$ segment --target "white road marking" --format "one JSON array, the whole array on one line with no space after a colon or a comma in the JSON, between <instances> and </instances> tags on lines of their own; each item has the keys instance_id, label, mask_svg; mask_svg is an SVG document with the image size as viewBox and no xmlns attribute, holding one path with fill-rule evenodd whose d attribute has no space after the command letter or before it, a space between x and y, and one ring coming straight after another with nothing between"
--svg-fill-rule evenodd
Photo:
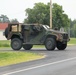
<instances>
[{"instance_id":1,"label":"white road marking","mask_svg":"<svg viewBox=\"0 0 76 75\"><path fill-rule=\"evenodd\" d=\"M72 58L71 58L63 60L50 63L42 65L29 68L20 70L18 71L16 71L4 74L2 75L11 75L12 74L21 72L30 70L43 67L56 64L62 63L68 61L75 60L76 58L76 57Z\"/></svg>"}]
</instances>

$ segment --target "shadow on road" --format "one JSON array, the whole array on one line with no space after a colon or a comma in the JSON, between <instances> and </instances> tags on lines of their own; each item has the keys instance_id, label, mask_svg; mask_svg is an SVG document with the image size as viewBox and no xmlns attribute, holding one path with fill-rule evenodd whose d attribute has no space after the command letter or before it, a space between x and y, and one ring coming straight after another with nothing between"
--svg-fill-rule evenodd
<instances>
[{"instance_id":1,"label":"shadow on road","mask_svg":"<svg viewBox=\"0 0 76 75\"><path fill-rule=\"evenodd\" d=\"M20 52L18 51L23 52L49 52L51 51L49 51L44 48L38 48L40 49L36 48L38 49L34 48L30 50L24 50L22 47L22 49L17 51L16 49L16 51L11 49L10 47L10 49L8 48L6 49L0 49L0 52L10 52L8 51L16 52ZM54 52L53 51L55 52L58 51L62 52L60 51L68 51L68 49L64 50L60 50L56 49L52 51L50 52Z\"/></svg>"}]
</instances>

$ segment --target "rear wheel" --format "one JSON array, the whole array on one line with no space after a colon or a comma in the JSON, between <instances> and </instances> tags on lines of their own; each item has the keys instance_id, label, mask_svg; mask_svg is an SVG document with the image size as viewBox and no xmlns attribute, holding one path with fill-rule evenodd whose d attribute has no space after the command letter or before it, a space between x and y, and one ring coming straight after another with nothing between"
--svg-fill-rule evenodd
<instances>
[{"instance_id":1,"label":"rear wheel","mask_svg":"<svg viewBox=\"0 0 76 75\"><path fill-rule=\"evenodd\" d=\"M57 48L60 50L65 50L67 46L67 42L66 44L64 44L61 42L57 42Z\"/></svg>"},{"instance_id":2,"label":"rear wheel","mask_svg":"<svg viewBox=\"0 0 76 75\"><path fill-rule=\"evenodd\" d=\"M51 38L47 38L45 42L45 46L47 50L51 51L55 49L56 45L55 39Z\"/></svg>"},{"instance_id":3,"label":"rear wheel","mask_svg":"<svg viewBox=\"0 0 76 75\"><path fill-rule=\"evenodd\" d=\"M34 45L26 44L22 46L24 47L23 48L26 50L30 50L33 46Z\"/></svg>"},{"instance_id":4,"label":"rear wheel","mask_svg":"<svg viewBox=\"0 0 76 75\"><path fill-rule=\"evenodd\" d=\"M11 48L14 50L20 50L22 47L22 40L18 38L13 38L11 41Z\"/></svg>"}]
</instances>

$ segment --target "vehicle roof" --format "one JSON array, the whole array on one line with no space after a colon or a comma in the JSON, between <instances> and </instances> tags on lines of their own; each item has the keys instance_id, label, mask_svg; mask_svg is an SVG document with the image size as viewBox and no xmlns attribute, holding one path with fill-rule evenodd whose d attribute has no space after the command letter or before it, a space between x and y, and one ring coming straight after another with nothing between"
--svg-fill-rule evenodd
<instances>
[{"instance_id":1,"label":"vehicle roof","mask_svg":"<svg viewBox=\"0 0 76 75\"><path fill-rule=\"evenodd\" d=\"M41 24L30 24L18 23L9 23L9 25L43 25Z\"/></svg>"}]
</instances>

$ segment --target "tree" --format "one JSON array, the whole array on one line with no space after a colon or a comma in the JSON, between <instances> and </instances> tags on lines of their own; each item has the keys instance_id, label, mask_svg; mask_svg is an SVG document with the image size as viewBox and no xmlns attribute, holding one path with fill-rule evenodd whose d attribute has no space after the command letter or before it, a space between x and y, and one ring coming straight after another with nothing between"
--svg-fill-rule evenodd
<instances>
[{"instance_id":1,"label":"tree","mask_svg":"<svg viewBox=\"0 0 76 75\"><path fill-rule=\"evenodd\" d=\"M9 23L10 22L9 18L5 15L1 15L0 18L0 22L5 22L3 23L8 22Z\"/></svg>"},{"instance_id":2,"label":"tree","mask_svg":"<svg viewBox=\"0 0 76 75\"><path fill-rule=\"evenodd\" d=\"M23 21L26 23L39 23L43 24L50 25L50 3L46 4L42 3L35 3L35 5L32 9L28 8L27 7L26 12L27 18ZM56 27L60 28L61 27L66 27L70 25L70 21L67 15L65 14L64 13L63 9L61 8L63 7L57 4L55 2L52 7L53 13L52 17L53 15L53 28Z\"/></svg>"},{"instance_id":3,"label":"tree","mask_svg":"<svg viewBox=\"0 0 76 75\"><path fill-rule=\"evenodd\" d=\"M70 20L66 14L64 14L64 12L62 8L63 7L55 3L53 5L53 27L58 27L59 28L64 27L68 27L70 24Z\"/></svg>"},{"instance_id":4,"label":"tree","mask_svg":"<svg viewBox=\"0 0 76 75\"><path fill-rule=\"evenodd\" d=\"M47 17L48 12L47 5L42 3L35 3L35 7L34 5L33 9L27 8L29 9L26 9L27 20L26 18L24 22L31 23L38 23L47 24L45 23L49 24L47 23L48 15Z\"/></svg>"},{"instance_id":5,"label":"tree","mask_svg":"<svg viewBox=\"0 0 76 75\"><path fill-rule=\"evenodd\" d=\"M18 23L20 22L16 19L13 19L9 22L12 23Z\"/></svg>"},{"instance_id":6,"label":"tree","mask_svg":"<svg viewBox=\"0 0 76 75\"><path fill-rule=\"evenodd\" d=\"M76 19L72 20L74 21L70 20L70 29L71 37L75 37L76 39Z\"/></svg>"}]
</instances>

